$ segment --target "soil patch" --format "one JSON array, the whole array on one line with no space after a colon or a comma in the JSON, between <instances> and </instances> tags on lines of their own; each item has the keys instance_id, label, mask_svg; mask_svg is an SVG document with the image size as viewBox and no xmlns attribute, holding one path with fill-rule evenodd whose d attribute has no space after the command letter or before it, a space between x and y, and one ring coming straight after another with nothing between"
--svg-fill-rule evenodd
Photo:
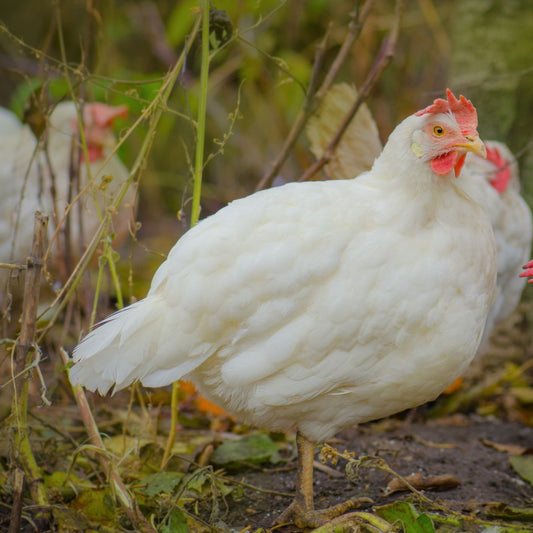
<instances>
[{"instance_id":1,"label":"soil patch","mask_svg":"<svg viewBox=\"0 0 533 533\"><path fill-rule=\"evenodd\" d=\"M460 485L452 489L440 491L428 491L424 494L435 502L454 510L489 517L495 503L503 503L513 507L527 507L533 504L533 487L519 477L510 464L508 451L497 451L491 444L520 446L524 448L533 448L533 428L493 418L474 416L458 416L422 423L393 420L368 424L341 433L331 444L340 451L347 450L357 455L375 455L384 459L392 469L403 476L419 472L425 475L453 474L459 479ZM365 496L370 497L376 506L411 497L409 492L398 492L388 496L384 491L391 478L390 474L378 469L360 468L357 481L353 484L347 477L333 475L315 469L315 502L317 507L325 507L351 498ZM269 528L277 516L291 502L289 497L246 489L242 500L227 502L227 513L222 519L229 528ZM274 492L290 493L294 491L295 463L291 470L243 471L233 475L234 479ZM334 469L342 473L345 464L342 460ZM288 526L279 530L288 533L299 530Z\"/></svg>"}]
</instances>

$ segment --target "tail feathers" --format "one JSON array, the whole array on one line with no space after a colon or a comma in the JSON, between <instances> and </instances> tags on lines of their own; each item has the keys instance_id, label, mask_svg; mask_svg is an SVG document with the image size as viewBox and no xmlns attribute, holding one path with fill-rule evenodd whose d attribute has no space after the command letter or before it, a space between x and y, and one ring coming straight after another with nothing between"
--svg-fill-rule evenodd
<instances>
[{"instance_id":1,"label":"tail feathers","mask_svg":"<svg viewBox=\"0 0 533 533\"><path fill-rule=\"evenodd\" d=\"M160 303L158 298L146 298L112 315L86 336L73 352L74 365L70 371L70 379L73 385L82 385L93 391L97 390L104 395L114 386L114 390L119 390L129 385L136 380L140 380L153 369L155 353L157 353L160 321Z\"/></svg>"}]
</instances>

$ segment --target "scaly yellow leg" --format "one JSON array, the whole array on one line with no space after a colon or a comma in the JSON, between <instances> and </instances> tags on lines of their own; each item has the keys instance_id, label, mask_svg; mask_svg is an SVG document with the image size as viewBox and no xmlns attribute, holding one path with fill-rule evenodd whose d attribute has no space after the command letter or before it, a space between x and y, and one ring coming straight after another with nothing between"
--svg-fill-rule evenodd
<instances>
[{"instance_id":1,"label":"scaly yellow leg","mask_svg":"<svg viewBox=\"0 0 533 533\"><path fill-rule=\"evenodd\" d=\"M276 524L294 523L297 527L304 528L315 528L320 526L326 522L346 512L360 507L362 503L368 503L368 499L354 500L350 500L319 511L314 509L313 494L313 466L315 443L311 442L299 432L297 432L296 440L297 444L297 470L296 491L294 499L287 509L276 519Z\"/></svg>"}]
</instances>

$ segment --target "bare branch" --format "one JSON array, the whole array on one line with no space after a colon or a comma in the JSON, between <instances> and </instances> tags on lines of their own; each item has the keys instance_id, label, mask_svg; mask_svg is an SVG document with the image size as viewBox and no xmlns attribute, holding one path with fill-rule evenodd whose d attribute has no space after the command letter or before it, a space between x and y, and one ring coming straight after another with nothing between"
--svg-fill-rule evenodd
<instances>
[{"instance_id":1,"label":"bare branch","mask_svg":"<svg viewBox=\"0 0 533 533\"><path fill-rule=\"evenodd\" d=\"M346 58L352 46L359 36L372 4L373 0L366 0L362 8L358 8L359 2L356 2L355 10L351 15L351 20L348 26L348 33L320 88L314 95L312 89L316 81L316 73L322 64L330 29L329 28L317 49L310 86L301 109L276 160L272 164L270 169L258 183L255 190L260 190L270 187L274 179L283 165L312 113L318 107Z\"/></svg>"},{"instance_id":2,"label":"bare branch","mask_svg":"<svg viewBox=\"0 0 533 533\"><path fill-rule=\"evenodd\" d=\"M41 471L33 454L30 443L27 422L29 380L32 373L26 370L32 368L31 361L31 349L34 345L39 297L40 277L45 245L48 217L38 212L35 214L34 233L31 255L27 258L22 317L20 334L14 348L15 358L12 372L13 378L12 422L13 436L12 450L13 460L13 475L21 491L25 480L35 503L44 509L48 504L48 499ZM22 509L18 504L13 506L12 522L20 524L20 516L15 515ZM17 502L18 495L14 494Z\"/></svg>"},{"instance_id":3,"label":"bare branch","mask_svg":"<svg viewBox=\"0 0 533 533\"><path fill-rule=\"evenodd\" d=\"M365 81L359 91L357 97L338 130L337 133L328 146L321 158L307 168L298 181L304 181L308 180L312 177L330 161L335 149L339 143L348 126L360 107L368 97L372 89L379 78L394 56L399 32L400 21L403 10L405 4L405 0L397 0L396 4L394 21L390 31L383 41L380 51Z\"/></svg>"}]
</instances>

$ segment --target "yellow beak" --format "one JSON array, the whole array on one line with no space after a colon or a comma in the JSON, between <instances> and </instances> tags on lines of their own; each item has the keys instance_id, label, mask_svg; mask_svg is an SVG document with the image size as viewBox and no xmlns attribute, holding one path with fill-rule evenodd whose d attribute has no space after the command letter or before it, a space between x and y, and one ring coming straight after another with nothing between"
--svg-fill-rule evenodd
<instances>
[{"instance_id":1,"label":"yellow beak","mask_svg":"<svg viewBox=\"0 0 533 533\"><path fill-rule=\"evenodd\" d=\"M454 147L461 147L473 152L477 155L485 159L487 156L486 146L485 145L478 135L468 135L464 137L467 142L455 144Z\"/></svg>"}]
</instances>

